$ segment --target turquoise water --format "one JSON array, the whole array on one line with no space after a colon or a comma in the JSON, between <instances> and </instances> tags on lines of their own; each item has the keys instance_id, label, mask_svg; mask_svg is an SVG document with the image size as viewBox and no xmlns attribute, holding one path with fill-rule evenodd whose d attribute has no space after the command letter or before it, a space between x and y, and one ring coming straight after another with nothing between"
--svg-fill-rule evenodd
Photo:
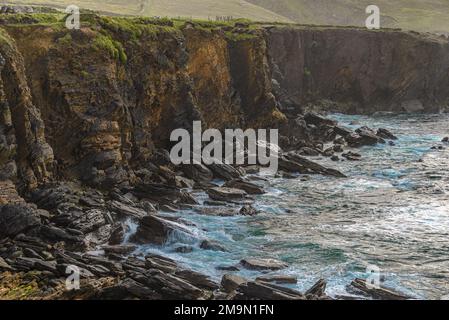
<instances>
[{"instance_id":1,"label":"turquoise water","mask_svg":"<svg viewBox=\"0 0 449 320\"><path fill-rule=\"evenodd\" d=\"M217 266L236 265L243 258L255 257L279 259L288 263L290 268L272 274L289 274L298 276L298 284L293 286L302 291L308 288L321 278L328 279L327 293L332 296L347 295L346 287L355 277L367 277L366 269L367 265L376 265L382 270L384 285L419 298L438 299L449 292L449 146L444 150L430 150L432 146L439 145L442 138L449 135L449 115L350 116L332 115L342 124L355 129L363 125L375 128L381 127L391 129L399 138L395 146L381 145L356 150L364 156L361 162L332 162L328 159L316 157L316 161L338 168L349 177L342 179L320 176L300 177L293 179L278 178L260 182L269 193L257 197L255 206L264 212L256 217L220 217L196 214L193 209L170 215L179 216L196 225L191 227L194 236L175 234L165 247L141 246L140 251L162 253L193 269L205 273L218 280L227 272L216 270ZM199 242L203 239L216 240L229 252L206 251L199 248ZM173 248L186 244L193 246L194 252L184 254L174 253ZM262 275L257 272L242 270L238 274L250 278ZM195 193L200 202L208 197L203 193Z\"/></svg>"}]
</instances>

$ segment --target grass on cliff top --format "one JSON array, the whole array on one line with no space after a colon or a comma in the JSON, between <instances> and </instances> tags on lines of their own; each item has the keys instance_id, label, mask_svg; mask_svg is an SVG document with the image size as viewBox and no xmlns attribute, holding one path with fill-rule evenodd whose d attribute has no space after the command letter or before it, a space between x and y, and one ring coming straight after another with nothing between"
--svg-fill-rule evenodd
<instances>
[{"instance_id":1,"label":"grass on cliff top","mask_svg":"<svg viewBox=\"0 0 449 320\"><path fill-rule=\"evenodd\" d=\"M122 44L118 41L114 40L109 36L101 34L94 39L93 46L93 48L100 51L104 51L108 53L112 58L117 59L123 63L124 65L127 61L127 56L124 48Z\"/></svg>"}]
</instances>

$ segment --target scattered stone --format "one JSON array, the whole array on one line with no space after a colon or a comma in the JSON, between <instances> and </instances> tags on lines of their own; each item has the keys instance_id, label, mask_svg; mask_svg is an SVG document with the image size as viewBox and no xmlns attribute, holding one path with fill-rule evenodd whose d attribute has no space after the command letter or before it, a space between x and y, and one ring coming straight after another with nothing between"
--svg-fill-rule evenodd
<instances>
[{"instance_id":1,"label":"scattered stone","mask_svg":"<svg viewBox=\"0 0 449 320\"><path fill-rule=\"evenodd\" d=\"M184 254L193 252L194 248L190 246L179 246L174 249L175 252Z\"/></svg>"},{"instance_id":2,"label":"scattered stone","mask_svg":"<svg viewBox=\"0 0 449 320\"><path fill-rule=\"evenodd\" d=\"M136 233L131 237L131 241L140 244L152 244L161 245L165 244L169 236L173 232L180 232L188 235L192 235L191 234L187 227L182 226L181 224L170 221L158 216L153 215L147 216L141 219Z\"/></svg>"},{"instance_id":3,"label":"scattered stone","mask_svg":"<svg viewBox=\"0 0 449 320\"><path fill-rule=\"evenodd\" d=\"M217 243L213 241L207 240L203 240L200 245L200 248L204 250L218 251L225 252L227 251L224 247Z\"/></svg>"},{"instance_id":4,"label":"scattered stone","mask_svg":"<svg viewBox=\"0 0 449 320\"><path fill-rule=\"evenodd\" d=\"M302 148L298 150L298 152L300 155L307 156L319 156L320 152L318 150L308 147L302 147Z\"/></svg>"},{"instance_id":5,"label":"scattered stone","mask_svg":"<svg viewBox=\"0 0 449 320\"><path fill-rule=\"evenodd\" d=\"M339 135L344 138L347 136L348 136L354 132L350 129L340 126L335 126L333 129L336 134Z\"/></svg>"},{"instance_id":6,"label":"scattered stone","mask_svg":"<svg viewBox=\"0 0 449 320\"><path fill-rule=\"evenodd\" d=\"M211 170L205 166L201 164L191 164L189 165L183 165L182 168L183 171L186 176L196 182L208 182L212 180L213 178L213 174Z\"/></svg>"},{"instance_id":7,"label":"scattered stone","mask_svg":"<svg viewBox=\"0 0 449 320\"><path fill-rule=\"evenodd\" d=\"M331 160L335 162L341 161L340 160L340 158L336 155L335 155L331 157Z\"/></svg>"},{"instance_id":8,"label":"scattered stone","mask_svg":"<svg viewBox=\"0 0 449 320\"><path fill-rule=\"evenodd\" d=\"M245 191L238 189L222 187L216 187L207 190L207 193L211 199L219 201L236 201L243 200L246 198L247 194Z\"/></svg>"},{"instance_id":9,"label":"scattered stone","mask_svg":"<svg viewBox=\"0 0 449 320\"><path fill-rule=\"evenodd\" d=\"M273 259L257 259L253 258L255 259L245 259L241 260L240 264L245 268L249 270L272 270L274 271L286 268L288 267L288 265L280 261Z\"/></svg>"},{"instance_id":10,"label":"scattered stone","mask_svg":"<svg viewBox=\"0 0 449 320\"><path fill-rule=\"evenodd\" d=\"M12 237L36 227L40 224L40 220L37 216L34 210L29 207L25 205L9 205L0 206L0 238L7 237Z\"/></svg>"},{"instance_id":11,"label":"scattered stone","mask_svg":"<svg viewBox=\"0 0 449 320\"><path fill-rule=\"evenodd\" d=\"M378 136L381 138L388 140L397 140L398 138L392 133L388 130L383 128L379 128L376 134Z\"/></svg>"},{"instance_id":12,"label":"scattered stone","mask_svg":"<svg viewBox=\"0 0 449 320\"><path fill-rule=\"evenodd\" d=\"M146 216L148 214L144 210L137 208L125 203L113 200L109 204L109 209L114 212L123 216L128 217L132 217L138 219L139 219Z\"/></svg>"},{"instance_id":13,"label":"scattered stone","mask_svg":"<svg viewBox=\"0 0 449 320\"><path fill-rule=\"evenodd\" d=\"M279 284L296 284L297 282L298 281L296 276L280 275L274 275L272 276L264 276L256 278L256 281L268 282L271 283L271 282Z\"/></svg>"},{"instance_id":14,"label":"scattered stone","mask_svg":"<svg viewBox=\"0 0 449 320\"><path fill-rule=\"evenodd\" d=\"M250 205L245 205L240 209L239 214L245 216L253 216L258 214L257 210L253 207Z\"/></svg>"},{"instance_id":15,"label":"scattered stone","mask_svg":"<svg viewBox=\"0 0 449 320\"><path fill-rule=\"evenodd\" d=\"M342 154L342 158L343 157L350 161L360 161L362 156L360 154L349 151L350 152L348 152L344 154Z\"/></svg>"},{"instance_id":16,"label":"scattered stone","mask_svg":"<svg viewBox=\"0 0 449 320\"><path fill-rule=\"evenodd\" d=\"M386 300L408 300L412 298L405 295L394 291L390 289L382 288L368 288L366 280L360 279L355 279L351 284L351 286L360 292L375 299Z\"/></svg>"},{"instance_id":17,"label":"scattered stone","mask_svg":"<svg viewBox=\"0 0 449 320\"><path fill-rule=\"evenodd\" d=\"M234 266L217 266L216 269L222 271L240 271L240 269L238 267Z\"/></svg>"},{"instance_id":18,"label":"scattered stone","mask_svg":"<svg viewBox=\"0 0 449 320\"><path fill-rule=\"evenodd\" d=\"M322 152L322 155L326 157L332 157L334 155L334 151L333 147L331 147L327 149Z\"/></svg>"},{"instance_id":19,"label":"scattered stone","mask_svg":"<svg viewBox=\"0 0 449 320\"><path fill-rule=\"evenodd\" d=\"M339 153L343 152L344 150L342 145L340 144L335 144L333 147L333 151Z\"/></svg>"},{"instance_id":20,"label":"scattered stone","mask_svg":"<svg viewBox=\"0 0 449 320\"><path fill-rule=\"evenodd\" d=\"M297 172L305 174L309 173L320 174L329 176L340 177L346 177L346 175L335 169L327 168L315 162L309 160L293 152L290 152L284 155L290 162L296 165L298 169ZM281 161L279 164L281 165Z\"/></svg>"},{"instance_id":21,"label":"scattered stone","mask_svg":"<svg viewBox=\"0 0 449 320\"><path fill-rule=\"evenodd\" d=\"M233 166L226 164L213 164L208 166L209 169L213 172L214 176L214 177L228 181L235 179L237 179L241 177L241 173L235 168Z\"/></svg>"},{"instance_id":22,"label":"scattered stone","mask_svg":"<svg viewBox=\"0 0 449 320\"><path fill-rule=\"evenodd\" d=\"M311 296L320 297L325 296L325 292L327 284L327 282L323 279L321 279L311 287L305 294L307 296Z\"/></svg>"},{"instance_id":23,"label":"scattered stone","mask_svg":"<svg viewBox=\"0 0 449 320\"><path fill-rule=\"evenodd\" d=\"M242 277L235 275L227 274L222 277L221 284L222 287L225 292L230 293L234 291L239 287L244 284L248 282L247 280Z\"/></svg>"},{"instance_id":24,"label":"scattered stone","mask_svg":"<svg viewBox=\"0 0 449 320\"><path fill-rule=\"evenodd\" d=\"M449 137L444 137L442 140L443 143L449 143Z\"/></svg>"},{"instance_id":25,"label":"scattered stone","mask_svg":"<svg viewBox=\"0 0 449 320\"><path fill-rule=\"evenodd\" d=\"M5 270L10 271L14 269L7 263L6 262L1 256L0 258L0 270L4 271Z\"/></svg>"},{"instance_id":26,"label":"scattered stone","mask_svg":"<svg viewBox=\"0 0 449 320\"><path fill-rule=\"evenodd\" d=\"M222 186L225 187L243 190L248 194L257 195L264 194L265 192L262 187L260 187L257 185L253 183L240 179L236 179L227 182Z\"/></svg>"},{"instance_id":27,"label":"scattered stone","mask_svg":"<svg viewBox=\"0 0 449 320\"><path fill-rule=\"evenodd\" d=\"M129 245L122 244L124 245L113 245L103 246L102 248L105 252L107 254L113 253L114 254L124 255L129 254L136 250L138 246L132 245L127 244Z\"/></svg>"},{"instance_id":28,"label":"scattered stone","mask_svg":"<svg viewBox=\"0 0 449 320\"><path fill-rule=\"evenodd\" d=\"M328 126L335 127L337 124L337 122L320 116L314 113L308 113L304 115L304 119L308 125L310 124L314 125L318 127L321 126Z\"/></svg>"}]
</instances>

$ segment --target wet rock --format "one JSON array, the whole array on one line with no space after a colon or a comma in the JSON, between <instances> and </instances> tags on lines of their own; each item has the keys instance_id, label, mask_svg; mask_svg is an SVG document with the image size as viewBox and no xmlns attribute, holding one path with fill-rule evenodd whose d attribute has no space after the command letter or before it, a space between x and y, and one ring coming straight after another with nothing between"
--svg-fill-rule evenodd
<instances>
[{"instance_id":1,"label":"wet rock","mask_svg":"<svg viewBox=\"0 0 449 320\"><path fill-rule=\"evenodd\" d=\"M122 216L127 217L132 217L138 219L142 218L148 215L148 213L143 210L139 208L134 207L128 204L114 200L108 204L109 209L114 212Z\"/></svg>"},{"instance_id":2,"label":"wet rock","mask_svg":"<svg viewBox=\"0 0 449 320\"><path fill-rule=\"evenodd\" d=\"M343 152L344 150L342 145L340 144L335 144L333 147L333 151L339 153Z\"/></svg>"},{"instance_id":3,"label":"wet rock","mask_svg":"<svg viewBox=\"0 0 449 320\"><path fill-rule=\"evenodd\" d=\"M105 252L107 254L113 253L114 254L125 255L131 253L137 249L137 246L133 245L128 245L122 244L124 245L115 245L103 246L102 248Z\"/></svg>"},{"instance_id":4,"label":"wet rock","mask_svg":"<svg viewBox=\"0 0 449 320\"><path fill-rule=\"evenodd\" d=\"M347 136L348 136L354 132L350 129L340 126L335 126L333 129L336 134L339 135L344 138Z\"/></svg>"},{"instance_id":5,"label":"wet rock","mask_svg":"<svg viewBox=\"0 0 449 320\"><path fill-rule=\"evenodd\" d=\"M253 207L250 205L245 205L240 209L239 214L245 216L253 216L258 214L257 210Z\"/></svg>"},{"instance_id":6,"label":"wet rock","mask_svg":"<svg viewBox=\"0 0 449 320\"><path fill-rule=\"evenodd\" d=\"M200 245L200 248L204 250L218 251L225 252L227 251L224 247L217 243L213 241L207 240L203 240Z\"/></svg>"},{"instance_id":7,"label":"wet rock","mask_svg":"<svg viewBox=\"0 0 449 320\"><path fill-rule=\"evenodd\" d=\"M236 208L232 207L228 207L226 202L223 202L223 205L218 206L206 207L204 206L195 208L195 212L201 215L217 216L224 217L236 216L238 214L238 210Z\"/></svg>"},{"instance_id":8,"label":"wet rock","mask_svg":"<svg viewBox=\"0 0 449 320\"><path fill-rule=\"evenodd\" d=\"M302 147L302 148L298 150L298 152L300 155L309 156L317 156L321 153L317 150L309 147Z\"/></svg>"},{"instance_id":9,"label":"wet rock","mask_svg":"<svg viewBox=\"0 0 449 320\"><path fill-rule=\"evenodd\" d=\"M449 137L446 137L442 139L442 142L447 143L449 143Z\"/></svg>"},{"instance_id":10,"label":"wet rock","mask_svg":"<svg viewBox=\"0 0 449 320\"><path fill-rule=\"evenodd\" d=\"M377 131L376 135L383 139L390 140L396 140L398 139L392 132L388 130L383 128L379 128Z\"/></svg>"},{"instance_id":11,"label":"wet rock","mask_svg":"<svg viewBox=\"0 0 449 320\"><path fill-rule=\"evenodd\" d=\"M216 269L222 271L240 271L240 269L236 266L217 266Z\"/></svg>"},{"instance_id":12,"label":"wet rock","mask_svg":"<svg viewBox=\"0 0 449 320\"><path fill-rule=\"evenodd\" d=\"M271 270L273 271L283 269L288 267L288 265L280 261L273 259L257 259L253 258L255 259L244 259L240 261L240 264L245 268L249 270Z\"/></svg>"},{"instance_id":13,"label":"wet rock","mask_svg":"<svg viewBox=\"0 0 449 320\"><path fill-rule=\"evenodd\" d=\"M320 116L314 113L307 113L304 115L304 119L308 125L312 124L318 127L321 126L331 126L333 127L337 125L337 122Z\"/></svg>"},{"instance_id":14,"label":"wet rock","mask_svg":"<svg viewBox=\"0 0 449 320\"><path fill-rule=\"evenodd\" d=\"M262 187L259 186L253 183L240 179L236 179L226 182L223 186L225 187L243 190L248 194L258 195L262 194L266 193L265 192Z\"/></svg>"},{"instance_id":15,"label":"wet rock","mask_svg":"<svg viewBox=\"0 0 449 320\"><path fill-rule=\"evenodd\" d=\"M311 296L320 297L325 296L325 292L327 284L327 282L323 279L321 279L311 287L305 294L307 296Z\"/></svg>"},{"instance_id":16,"label":"wet rock","mask_svg":"<svg viewBox=\"0 0 449 320\"><path fill-rule=\"evenodd\" d=\"M238 189L222 187L216 187L207 190L207 193L212 200L223 201L236 201L243 200L246 198L247 194L245 191Z\"/></svg>"},{"instance_id":17,"label":"wet rock","mask_svg":"<svg viewBox=\"0 0 449 320\"><path fill-rule=\"evenodd\" d=\"M331 147L327 149L322 152L322 155L326 157L332 157L334 155L334 151L333 147Z\"/></svg>"},{"instance_id":18,"label":"wet rock","mask_svg":"<svg viewBox=\"0 0 449 320\"><path fill-rule=\"evenodd\" d=\"M214 177L227 181L240 178L241 174L237 169L230 165L226 164L213 164L208 166L208 167L213 173Z\"/></svg>"},{"instance_id":19,"label":"wet rock","mask_svg":"<svg viewBox=\"0 0 449 320\"><path fill-rule=\"evenodd\" d=\"M174 249L175 252L184 254L193 252L194 248L190 246L179 246Z\"/></svg>"},{"instance_id":20,"label":"wet rock","mask_svg":"<svg viewBox=\"0 0 449 320\"><path fill-rule=\"evenodd\" d=\"M211 170L205 166L201 164L191 164L189 165L183 165L182 168L183 171L186 176L196 182L208 182L212 180L213 178L213 174Z\"/></svg>"},{"instance_id":21,"label":"wet rock","mask_svg":"<svg viewBox=\"0 0 449 320\"><path fill-rule=\"evenodd\" d=\"M158 216L153 215L147 216L141 219L136 233L131 237L131 241L140 244L152 244L163 245L167 240L171 233L176 232L180 232L186 234L191 235L190 231L185 227L177 223L170 221Z\"/></svg>"},{"instance_id":22,"label":"wet rock","mask_svg":"<svg viewBox=\"0 0 449 320\"><path fill-rule=\"evenodd\" d=\"M221 284L222 287L225 292L230 293L232 292L242 285L248 282L249 281L244 278L236 275L227 274L222 277Z\"/></svg>"},{"instance_id":23,"label":"wet rock","mask_svg":"<svg viewBox=\"0 0 449 320\"><path fill-rule=\"evenodd\" d=\"M301 300L305 300L305 296L299 292L294 290L263 282L251 281L239 286L236 290L237 293L234 299L239 300Z\"/></svg>"},{"instance_id":24,"label":"wet rock","mask_svg":"<svg viewBox=\"0 0 449 320\"><path fill-rule=\"evenodd\" d=\"M375 132L371 129L367 127L362 127L358 129L357 128L356 132L345 137L345 139L349 145L349 146L354 147L358 147L370 145L374 145L379 143L384 144L385 140L382 138L376 135L376 132Z\"/></svg>"},{"instance_id":25,"label":"wet rock","mask_svg":"<svg viewBox=\"0 0 449 320\"><path fill-rule=\"evenodd\" d=\"M382 288L368 288L366 280L360 279L355 279L351 284L351 286L360 292L375 299L386 300L407 300L412 298L405 295L394 291L390 289Z\"/></svg>"},{"instance_id":26,"label":"wet rock","mask_svg":"<svg viewBox=\"0 0 449 320\"><path fill-rule=\"evenodd\" d=\"M340 160L340 158L336 155L335 155L331 157L331 160L335 162L341 161Z\"/></svg>"},{"instance_id":27,"label":"wet rock","mask_svg":"<svg viewBox=\"0 0 449 320\"><path fill-rule=\"evenodd\" d=\"M338 177L346 177L346 175L335 169L327 168L315 162L309 160L293 152L290 152L284 155L290 161L297 164L298 166L303 168L302 171L297 171L304 174L309 173L321 174L324 175Z\"/></svg>"},{"instance_id":28,"label":"wet rock","mask_svg":"<svg viewBox=\"0 0 449 320\"><path fill-rule=\"evenodd\" d=\"M296 276L280 275L275 275L271 276L264 276L256 278L256 281L266 282L270 283L285 284L296 284L297 282L298 281Z\"/></svg>"},{"instance_id":29,"label":"wet rock","mask_svg":"<svg viewBox=\"0 0 449 320\"><path fill-rule=\"evenodd\" d=\"M360 161L362 156L360 154L349 151L350 152L348 152L344 154L342 154L342 158L343 157L350 161Z\"/></svg>"},{"instance_id":30,"label":"wet rock","mask_svg":"<svg viewBox=\"0 0 449 320\"><path fill-rule=\"evenodd\" d=\"M120 244L124 241L125 237L126 230L124 224L122 223L118 223L113 226L112 225L111 231L108 242L111 245L116 245Z\"/></svg>"},{"instance_id":31,"label":"wet rock","mask_svg":"<svg viewBox=\"0 0 449 320\"><path fill-rule=\"evenodd\" d=\"M292 172L303 173L303 174L308 173L308 171L306 167L296 162L291 160L284 156L280 156L278 163L281 170L284 170L288 172Z\"/></svg>"}]
</instances>

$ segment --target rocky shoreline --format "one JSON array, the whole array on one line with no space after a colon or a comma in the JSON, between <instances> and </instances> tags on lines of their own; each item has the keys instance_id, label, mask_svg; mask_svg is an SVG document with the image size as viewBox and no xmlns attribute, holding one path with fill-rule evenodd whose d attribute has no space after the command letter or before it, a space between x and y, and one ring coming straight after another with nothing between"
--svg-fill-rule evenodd
<instances>
[{"instance_id":1,"label":"rocky shoreline","mask_svg":"<svg viewBox=\"0 0 449 320\"><path fill-rule=\"evenodd\" d=\"M295 179L298 175L324 175L334 179L345 179L345 173L338 170L338 162L364 160L356 148L367 145L394 144L395 135L387 130L361 127L355 132L311 111L315 109L361 113L375 112L384 106L388 111L433 112L435 107L445 106L449 92L446 87L449 45L446 38L392 30L374 32L358 29L255 24L240 21L225 23L182 21L163 19L108 17L90 13L82 14L81 30L67 30L64 25L64 14L47 12L38 15L8 10L1 14L0 25L0 299L327 299L324 279L303 294L280 286L296 282L292 277L269 278L263 271L285 268L284 262L247 257L237 266L222 266L223 278L219 284L162 256L134 254L139 245L163 245L173 233L189 234L189 223L181 216L174 218L161 214L189 209L203 215L250 216L259 214L253 205L255 196L264 194L258 166L202 165L173 165L169 159L170 133L177 128L191 129L192 121L202 121L205 128L278 128L280 133L279 177ZM66 270L73 265L81 270L81 290L65 291ZM356 291L380 298L397 298L401 296L388 291L368 289L357 279L351 287ZM231 273L240 268L261 271L256 280L242 279ZM208 239L198 239L199 250L227 250L223 246ZM201 206L193 193L194 189L207 193L207 200ZM309 157L330 158L335 166L324 166ZM385 58L376 54L381 43L385 43ZM139 227L132 233L125 222L131 220ZM188 246L176 248L181 253L193 249ZM418 67L424 59L429 63L425 68ZM224 185L215 184L216 179L224 181Z\"/></svg>"},{"instance_id":2,"label":"rocky shoreline","mask_svg":"<svg viewBox=\"0 0 449 320\"><path fill-rule=\"evenodd\" d=\"M10 190L1 200L8 203L0 206L0 298L51 299L226 299L230 300L249 299L332 299L325 294L326 282L321 280L304 294L285 287L281 284L297 283L297 278L285 276L263 276L266 271L281 270L288 265L272 259L243 259L238 266L221 266L224 275L220 284L201 274L185 269L172 260L158 255L133 254L139 244L163 245L173 233L189 234L189 224L181 217L172 220L158 213L162 211L176 212L188 207L201 214L224 215L255 215L259 213L252 207L253 195L264 194L264 189L256 183L259 166L201 165L172 165L166 150L161 149L155 153L150 170L136 171L136 184L107 190L88 187L75 182L55 182L42 185L21 197L13 186L3 183L2 191ZM365 127L354 132L316 114L309 113L294 119L295 123L304 125L303 130L308 131L309 141L299 141L282 136L283 151L279 158L281 170L277 176L286 177L293 173L326 175L336 179L346 176L336 169L325 167L309 159L306 155L329 157L338 157L339 161L360 161L360 155L346 149L356 146L371 145L397 139L391 132L381 128L377 132ZM350 287L356 293L383 299L406 299L407 297L385 289L373 290L366 288L363 280L356 279ZM81 273L81 290L66 291L67 266L77 266ZM240 268L260 271L260 276L255 280L247 280L231 273ZM200 205L189 190L204 190L210 198L205 205ZM218 244L204 238L200 243L200 250L227 250ZM125 236L129 231L125 222L130 218L138 224L138 229L126 240ZM214 185L213 179L225 180L224 186ZM188 246L178 248L179 252L188 252L194 248ZM336 297L343 300L351 297Z\"/></svg>"}]
</instances>

